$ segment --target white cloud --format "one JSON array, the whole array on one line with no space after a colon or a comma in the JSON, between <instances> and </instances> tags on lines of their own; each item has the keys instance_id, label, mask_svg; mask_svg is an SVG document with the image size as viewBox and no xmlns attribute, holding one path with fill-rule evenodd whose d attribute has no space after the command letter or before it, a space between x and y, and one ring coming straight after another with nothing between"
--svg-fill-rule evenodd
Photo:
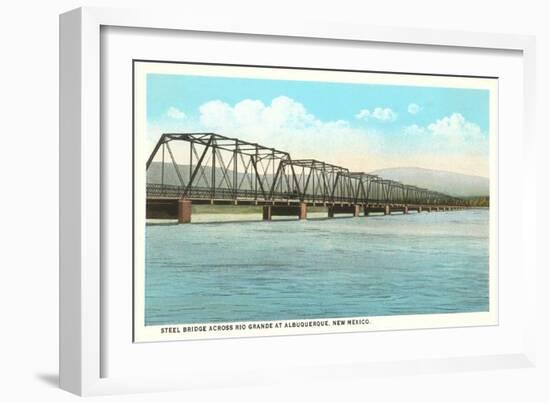
<instances>
[{"instance_id":1,"label":"white cloud","mask_svg":"<svg viewBox=\"0 0 550 403\"><path fill-rule=\"evenodd\" d=\"M390 108L375 107L374 110L364 109L361 110L354 116L358 119L364 120L375 119L381 121L393 121L397 118L397 114Z\"/></svg>"},{"instance_id":2,"label":"white cloud","mask_svg":"<svg viewBox=\"0 0 550 403\"><path fill-rule=\"evenodd\" d=\"M404 128L403 131L405 135L414 136L418 136L425 135L426 133L426 129L416 124L414 124Z\"/></svg>"},{"instance_id":3,"label":"white cloud","mask_svg":"<svg viewBox=\"0 0 550 403\"><path fill-rule=\"evenodd\" d=\"M403 128L403 133L407 135L417 136L428 135L434 140L438 139L451 145L460 142L466 143L484 141L485 137L481 129L477 124L467 121L461 113L454 113L449 116L444 117L424 127L416 124L410 125Z\"/></svg>"},{"instance_id":4,"label":"white cloud","mask_svg":"<svg viewBox=\"0 0 550 403\"><path fill-rule=\"evenodd\" d=\"M219 100L210 101L204 104L199 108L200 114L200 122L207 127L215 129L220 128L245 128L253 126L260 126L266 129L298 129L322 125L323 123L314 116L308 112L302 104L286 96L280 96L273 99L270 105L265 105L262 101L256 100L246 99L239 102L233 106Z\"/></svg>"},{"instance_id":5,"label":"white cloud","mask_svg":"<svg viewBox=\"0 0 550 403\"><path fill-rule=\"evenodd\" d=\"M178 120L181 120L186 118L186 114L182 111L175 107L172 106L167 110L166 115L167 116L170 118Z\"/></svg>"},{"instance_id":6,"label":"white cloud","mask_svg":"<svg viewBox=\"0 0 550 403\"><path fill-rule=\"evenodd\" d=\"M412 103L408 105L408 109L407 109L409 113L414 115L420 112L422 108L418 104L414 103Z\"/></svg>"},{"instance_id":7,"label":"white cloud","mask_svg":"<svg viewBox=\"0 0 550 403\"><path fill-rule=\"evenodd\" d=\"M472 141L483 139L483 135L481 129L477 124L467 121L461 113L454 113L451 115L440 119L435 122L428 125L427 128L433 136L440 137L449 140Z\"/></svg>"},{"instance_id":8,"label":"white cloud","mask_svg":"<svg viewBox=\"0 0 550 403\"><path fill-rule=\"evenodd\" d=\"M367 159L368 152L375 152L381 143L375 133L363 129L353 128L347 120L323 121L307 110L303 104L286 96L279 96L267 104L259 100L246 99L232 105L219 100L210 101L200 106L199 111L200 130L210 130L225 135L259 143L266 146L289 152L295 158L315 158L335 164L350 166L350 159L354 159L351 168L360 169L361 164Z\"/></svg>"},{"instance_id":9,"label":"white cloud","mask_svg":"<svg viewBox=\"0 0 550 403\"><path fill-rule=\"evenodd\" d=\"M202 105L199 109L200 113L200 120L203 125L207 127L221 127L229 125L232 122L233 114L232 108L227 104L219 100L214 100Z\"/></svg>"},{"instance_id":10,"label":"white cloud","mask_svg":"<svg viewBox=\"0 0 550 403\"><path fill-rule=\"evenodd\" d=\"M460 143L460 139L465 138L476 132L477 125L466 121L460 114L454 114L426 126L412 125L402 129L411 136L410 142L365 127L355 127L346 120L325 121L318 118L301 103L287 96L279 96L267 103L259 100L247 99L231 104L218 100L209 101L200 106L197 117L189 113L184 120L165 120L148 122L148 148L152 150L161 133L174 132L212 131L217 133L289 152L293 158L313 158L349 168L354 171L370 171L387 167L404 166L417 166L426 168L439 169L482 175L486 173L487 156L479 152L485 150L486 138L466 145ZM173 151L179 161L178 150L174 145ZM186 158L188 152L182 153L181 158ZM456 136L451 142L447 136Z\"/></svg>"}]
</instances>

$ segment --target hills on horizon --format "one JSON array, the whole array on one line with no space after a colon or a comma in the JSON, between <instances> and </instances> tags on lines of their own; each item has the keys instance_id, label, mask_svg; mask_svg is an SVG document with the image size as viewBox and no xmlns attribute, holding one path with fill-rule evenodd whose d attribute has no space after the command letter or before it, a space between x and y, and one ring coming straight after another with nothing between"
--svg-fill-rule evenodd
<instances>
[{"instance_id":1,"label":"hills on horizon","mask_svg":"<svg viewBox=\"0 0 550 403\"><path fill-rule=\"evenodd\" d=\"M412 185L444 193L452 196L465 198L489 196L489 179L484 177L463 174L445 171L434 170L414 167L400 167L376 170L369 173L378 175L383 178L398 181L405 184ZM147 173L147 183L159 183L159 179L161 175L161 169L162 163L153 161ZM179 179L170 163L166 165L164 183L174 185L179 185ZM189 166L185 165L178 165L183 181L187 182L189 178ZM209 178L211 173L210 167L205 167L205 173ZM199 186L204 186L207 184L199 179ZM221 175L221 169L216 175Z\"/></svg>"},{"instance_id":2,"label":"hills on horizon","mask_svg":"<svg viewBox=\"0 0 550 403\"><path fill-rule=\"evenodd\" d=\"M489 196L490 185L489 178L478 176L468 175L452 172L413 167L400 167L394 168L381 169L371 172L384 178L440 192L457 197L480 197Z\"/></svg>"}]
</instances>

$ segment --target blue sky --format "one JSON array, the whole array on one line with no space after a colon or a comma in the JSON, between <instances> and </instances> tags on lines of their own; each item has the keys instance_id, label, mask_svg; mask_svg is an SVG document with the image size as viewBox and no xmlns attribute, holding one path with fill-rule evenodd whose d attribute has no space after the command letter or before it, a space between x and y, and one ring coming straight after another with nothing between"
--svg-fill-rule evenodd
<instances>
[{"instance_id":1,"label":"blue sky","mask_svg":"<svg viewBox=\"0 0 550 403\"><path fill-rule=\"evenodd\" d=\"M214 131L282 149L300 157L324 159L334 163L346 162L352 168L367 171L395 166L418 166L426 168L449 170L488 177L489 90L341 83L156 74L147 74L147 119L152 142L163 131Z\"/></svg>"}]
</instances>

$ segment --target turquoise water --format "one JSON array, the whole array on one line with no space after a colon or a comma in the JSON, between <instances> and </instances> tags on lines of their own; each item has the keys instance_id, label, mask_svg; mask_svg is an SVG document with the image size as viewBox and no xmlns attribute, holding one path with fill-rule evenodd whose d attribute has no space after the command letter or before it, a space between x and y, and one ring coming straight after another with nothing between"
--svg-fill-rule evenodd
<instances>
[{"instance_id":1,"label":"turquoise water","mask_svg":"<svg viewBox=\"0 0 550 403\"><path fill-rule=\"evenodd\" d=\"M198 215L193 217L194 222L203 221L192 225L146 225L145 325L179 324L213 322L304 319L315 318L488 311L489 214L487 210L463 211L368 217L324 219L325 214L310 214L312 218L304 221L290 220L268 222L256 221L260 215ZM213 220L232 221L221 223L207 223Z\"/></svg>"}]
</instances>

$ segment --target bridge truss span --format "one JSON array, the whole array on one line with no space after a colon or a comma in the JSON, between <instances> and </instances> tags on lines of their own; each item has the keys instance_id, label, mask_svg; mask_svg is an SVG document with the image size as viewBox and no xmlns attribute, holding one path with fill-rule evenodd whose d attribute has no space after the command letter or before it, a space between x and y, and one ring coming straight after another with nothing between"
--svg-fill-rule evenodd
<instances>
[{"instance_id":1,"label":"bridge truss span","mask_svg":"<svg viewBox=\"0 0 550 403\"><path fill-rule=\"evenodd\" d=\"M202 133L168 133L162 134L146 162L147 178L147 200L187 200L197 203L224 204L284 205L291 206L306 205L379 207L385 205L464 206L463 200L431 190L405 184L364 172L353 172L346 168L314 159L292 159L288 152L217 134Z\"/></svg>"}]
</instances>

